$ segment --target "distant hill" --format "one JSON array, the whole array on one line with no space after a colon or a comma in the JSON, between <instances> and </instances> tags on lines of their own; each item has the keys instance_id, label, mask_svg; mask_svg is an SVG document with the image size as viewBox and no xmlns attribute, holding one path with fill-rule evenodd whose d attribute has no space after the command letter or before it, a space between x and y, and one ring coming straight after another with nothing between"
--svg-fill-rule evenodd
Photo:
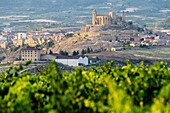
<instances>
[{"instance_id":1,"label":"distant hill","mask_svg":"<svg viewBox=\"0 0 170 113\"><path fill-rule=\"evenodd\" d=\"M15 15L27 15L31 17L27 18L28 19L32 19L39 18L50 19L64 22L77 23L75 22L89 23L91 18L91 10L95 8L100 13L106 13L109 11L114 10L118 13L125 11L128 20L132 20L137 23L140 24L144 25L145 23L149 26L154 26L153 23L164 20L169 16L170 16L170 4L169 0L0 0L0 16Z\"/></svg>"},{"instance_id":2,"label":"distant hill","mask_svg":"<svg viewBox=\"0 0 170 113\"><path fill-rule=\"evenodd\" d=\"M37 13L43 9L46 11L53 11L57 10L55 11L62 9L60 10L64 9L75 8L79 6L84 6L84 7L92 4L96 4L104 2L106 0L1 0L0 3L0 7L2 10L3 13L3 10L13 11L17 10L15 11L23 9L23 11L26 10L30 11L34 10L38 12ZM4 12L7 13L9 12Z\"/></svg>"},{"instance_id":3,"label":"distant hill","mask_svg":"<svg viewBox=\"0 0 170 113\"><path fill-rule=\"evenodd\" d=\"M164 21L159 23L158 26L159 27L161 27L165 29L170 29L170 17L168 18Z\"/></svg>"}]
</instances>

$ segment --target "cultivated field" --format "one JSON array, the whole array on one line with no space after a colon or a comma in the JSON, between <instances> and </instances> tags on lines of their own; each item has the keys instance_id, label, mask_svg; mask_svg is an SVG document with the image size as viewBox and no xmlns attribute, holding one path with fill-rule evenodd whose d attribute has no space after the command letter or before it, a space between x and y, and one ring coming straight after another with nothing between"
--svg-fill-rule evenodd
<instances>
[{"instance_id":1,"label":"cultivated field","mask_svg":"<svg viewBox=\"0 0 170 113\"><path fill-rule=\"evenodd\" d=\"M170 59L170 47L153 47L155 48L151 48L147 49L148 48L142 49L136 49L132 50L134 49L121 51L119 52L123 53L128 53L132 54L136 56L139 56L149 58L159 58L163 59L161 58L166 59Z\"/></svg>"}]
</instances>

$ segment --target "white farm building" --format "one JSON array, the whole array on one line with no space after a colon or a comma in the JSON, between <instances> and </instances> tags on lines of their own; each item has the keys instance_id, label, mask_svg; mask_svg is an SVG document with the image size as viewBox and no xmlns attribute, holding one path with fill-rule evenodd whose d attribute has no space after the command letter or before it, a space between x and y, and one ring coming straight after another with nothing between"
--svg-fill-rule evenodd
<instances>
[{"instance_id":1,"label":"white farm building","mask_svg":"<svg viewBox=\"0 0 170 113\"><path fill-rule=\"evenodd\" d=\"M57 63L61 63L65 65L72 66L77 66L84 65L85 66L89 64L89 60L88 57L74 56L64 56L58 55L60 56L57 56L55 60Z\"/></svg>"}]
</instances>

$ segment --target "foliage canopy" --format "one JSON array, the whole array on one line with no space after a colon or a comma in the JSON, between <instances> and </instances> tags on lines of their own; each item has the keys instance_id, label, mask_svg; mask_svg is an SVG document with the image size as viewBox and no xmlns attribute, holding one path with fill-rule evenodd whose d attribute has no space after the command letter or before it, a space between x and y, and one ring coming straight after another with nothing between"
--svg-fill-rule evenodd
<instances>
[{"instance_id":1,"label":"foliage canopy","mask_svg":"<svg viewBox=\"0 0 170 113\"><path fill-rule=\"evenodd\" d=\"M53 61L48 67L42 70L42 72L33 76L28 72L20 74L19 75L19 71L23 69L21 65L18 67L11 67L4 73L0 73L0 113L19 113L17 112L24 113L44 113L63 113L67 112L72 113L91 113L96 112L106 113L104 112L113 113L142 113L146 112L151 113L170 113L170 67L166 66L166 63L162 62L156 63L150 66L144 66L142 62L138 65L134 65L127 61L126 65L122 67L118 66L113 68L113 62L108 62L103 66L93 67L89 69L83 68L76 68L72 73L66 72L61 73L56 63Z\"/></svg>"}]
</instances>

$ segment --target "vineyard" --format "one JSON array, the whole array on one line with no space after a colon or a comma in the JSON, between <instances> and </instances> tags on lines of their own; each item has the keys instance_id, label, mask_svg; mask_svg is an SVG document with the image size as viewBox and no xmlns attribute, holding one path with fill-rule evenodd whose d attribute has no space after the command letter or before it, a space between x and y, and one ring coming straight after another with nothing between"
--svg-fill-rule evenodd
<instances>
[{"instance_id":1,"label":"vineyard","mask_svg":"<svg viewBox=\"0 0 170 113\"><path fill-rule=\"evenodd\" d=\"M75 68L73 72L60 72L56 63L53 60L48 67L39 71L39 73L33 76L28 72L23 73L18 75L19 71L23 69L22 65L15 67L11 67L4 73L0 73L0 113L170 113L170 67L167 66L165 62L159 62L154 64L150 66L145 66L142 62L138 65L134 65L127 61L126 60L126 65L121 67L119 66L114 67L112 66L114 62L109 62L102 66L94 67L89 68L91 69L81 68ZM24 64L28 65L29 63Z\"/></svg>"}]
</instances>

